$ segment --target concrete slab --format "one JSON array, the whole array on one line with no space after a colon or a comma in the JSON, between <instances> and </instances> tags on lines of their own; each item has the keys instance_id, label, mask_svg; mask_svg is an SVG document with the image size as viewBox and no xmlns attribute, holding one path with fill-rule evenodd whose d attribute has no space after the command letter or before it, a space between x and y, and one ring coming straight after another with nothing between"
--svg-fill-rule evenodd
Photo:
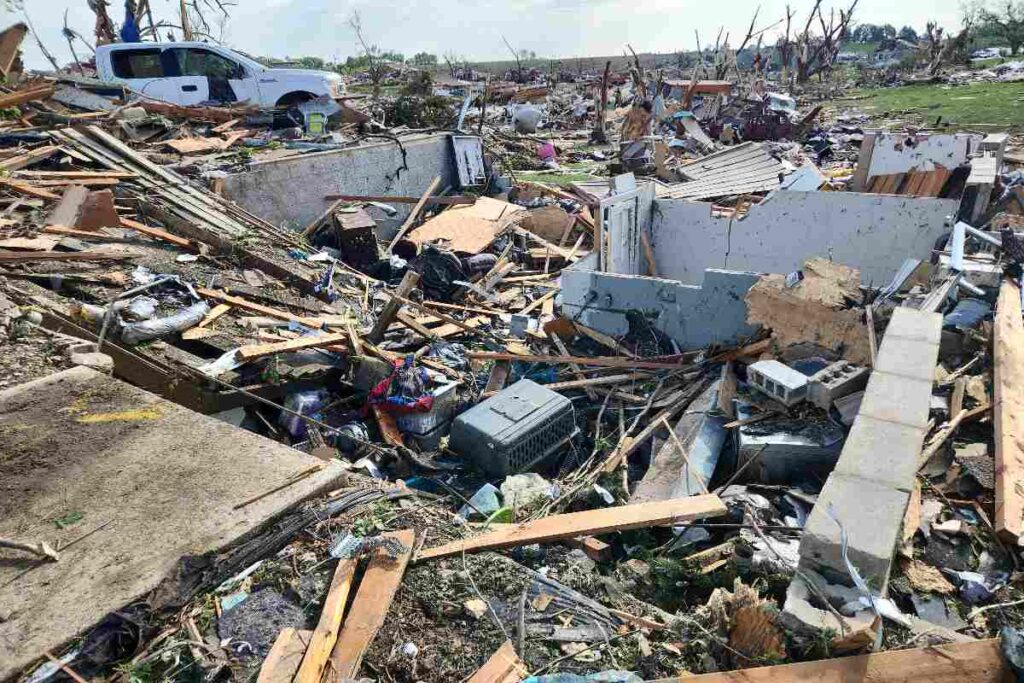
<instances>
[{"instance_id":1,"label":"concrete slab","mask_svg":"<svg viewBox=\"0 0 1024 683\"><path fill-rule=\"evenodd\" d=\"M62 552L59 563L43 563L15 551L3 551L0 561L0 681L17 675L47 650L56 649L100 620L104 615L148 594L169 574L182 556L221 551L303 500L334 486L344 472L339 463L327 464L324 469L237 511L234 506L275 487L322 461L190 410L82 366L0 392L0 535L63 546L102 526L100 530Z\"/></svg>"}]
</instances>

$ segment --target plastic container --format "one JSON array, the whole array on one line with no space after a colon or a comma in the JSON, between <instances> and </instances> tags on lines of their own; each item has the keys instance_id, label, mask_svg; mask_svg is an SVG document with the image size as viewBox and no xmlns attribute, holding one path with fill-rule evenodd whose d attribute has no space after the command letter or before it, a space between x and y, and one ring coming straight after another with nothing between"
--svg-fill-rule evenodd
<instances>
[{"instance_id":1,"label":"plastic container","mask_svg":"<svg viewBox=\"0 0 1024 683\"><path fill-rule=\"evenodd\" d=\"M397 427L401 432L413 435L424 436L451 420L455 410L457 401L457 383L449 383L432 390L433 404L430 411L421 413L404 413L395 415Z\"/></svg>"}]
</instances>

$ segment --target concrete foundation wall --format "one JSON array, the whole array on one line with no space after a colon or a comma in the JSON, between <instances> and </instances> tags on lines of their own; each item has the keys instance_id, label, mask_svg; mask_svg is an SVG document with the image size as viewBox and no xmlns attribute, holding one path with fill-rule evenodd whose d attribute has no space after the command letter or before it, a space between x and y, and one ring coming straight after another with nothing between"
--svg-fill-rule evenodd
<instances>
[{"instance_id":1,"label":"concrete foundation wall","mask_svg":"<svg viewBox=\"0 0 1024 683\"><path fill-rule=\"evenodd\" d=\"M224 187L224 195L252 213L274 224L300 229L323 213L331 204L323 198L329 194L421 196L436 175L442 176L441 189L447 187L458 188L458 177L449 134L431 134L400 139L406 153L405 163L408 168L397 173L404 163L398 143L385 140L362 146L254 163L248 171L226 177ZM389 223L396 225L411 211L411 204L395 204L400 215ZM383 212L374 212L375 219Z\"/></svg>"},{"instance_id":2,"label":"concrete foundation wall","mask_svg":"<svg viewBox=\"0 0 1024 683\"><path fill-rule=\"evenodd\" d=\"M958 207L956 200L847 193L786 191L773 194L742 219L716 218L711 215L711 204L670 199L656 199L652 229L652 244L659 275L691 284L700 282L706 269L728 269L772 273L786 273L798 270L809 257L821 256L860 269L863 283L881 286L887 283L909 256L928 260L936 240L949 229Z\"/></svg>"},{"instance_id":3,"label":"concrete foundation wall","mask_svg":"<svg viewBox=\"0 0 1024 683\"><path fill-rule=\"evenodd\" d=\"M758 329L745 322L747 311L743 296L758 280L758 274L711 270L704 275L702 286L685 285L677 281L583 270L567 269L561 275L563 307L569 317L577 317L582 324L610 335L623 335L629 330L625 315L628 310L641 310L654 320L655 327L668 335L683 349L696 349L715 343L731 343L754 333Z\"/></svg>"}]
</instances>

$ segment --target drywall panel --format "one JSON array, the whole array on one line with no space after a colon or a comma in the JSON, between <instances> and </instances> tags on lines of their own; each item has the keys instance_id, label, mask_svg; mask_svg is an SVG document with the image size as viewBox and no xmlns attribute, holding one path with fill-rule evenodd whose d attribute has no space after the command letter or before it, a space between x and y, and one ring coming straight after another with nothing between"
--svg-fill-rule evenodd
<instances>
[{"instance_id":1,"label":"drywall panel","mask_svg":"<svg viewBox=\"0 0 1024 683\"><path fill-rule=\"evenodd\" d=\"M655 199L652 226L652 243L659 275L691 284L700 282L706 269L727 269L771 273L786 273L798 270L807 258L820 256L860 269L864 284L885 285L899 269L906 258L929 259L936 240L950 229L951 221L958 208L957 200L889 196L851 193L786 191L774 193L739 220L711 216L711 204L668 199Z\"/></svg>"}]
</instances>

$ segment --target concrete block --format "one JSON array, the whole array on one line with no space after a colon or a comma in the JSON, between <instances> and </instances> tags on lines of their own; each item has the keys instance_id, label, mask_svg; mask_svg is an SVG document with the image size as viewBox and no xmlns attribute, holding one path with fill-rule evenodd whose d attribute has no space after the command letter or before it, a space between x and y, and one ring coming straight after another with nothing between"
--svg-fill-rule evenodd
<instances>
[{"instance_id":1,"label":"concrete block","mask_svg":"<svg viewBox=\"0 0 1024 683\"><path fill-rule=\"evenodd\" d=\"M808 387L808 378L803 374L775 360L768 360L754 363L748 367L748 378L752 386L763 392L787 406L792 406L806 399Z\"/></svg>"},{"instance_id":2,"label":"concrete block","mask_svg":"<svg viewBox=\"0 0 1024 683\"><path fill-rule=\"evenodd\" d=\"M890 566L910 494L871 480L848 476L835 472L828 479L808 520L800 544L801 566L817 571L831 581L848 585L852 583L842 557L840 528L827 512L831 508L847 533L849 559L869 584L883 594L887 586Z\"/></svg>"},{"instance_id":3,"label":"concrete block","mask_svg":"<svg viewBox=\"0 0 1024 683\"><path fill-rule=\"evenodd\" d=\"M824 410L828 410L834 401L838 399L861 390L866 386L871 371L866 368L857 366L845 361L839 361L828 366L809 378L808 382L807 397L809 401Z\"/></svg>"},{"instance_id":4,"label":"concrete block","mask_svg":"<svg viewBox=\"0 0 1024 683\"><path fill-rule=\"evenodd\" d=\"M924 427L928 420L931 398L932 381L911 378L875 371L871 376L859 412L858 419L868 416L884 421L892 422L914 427Z\"/></svg>"},{"instance_id":5,"label":"concrete block","mask_svg":"<svg viewBox=\"0 0 1024 683\"><path fill-rule=\"evenodd\" d=\"M935 367L921 360L937 354L938 342L942 334L936 336L936 344L927 343L919 340L893 337L887 337L880 347L877 359L874 368L875 374L885 374L910 379L929 381L934 379Z\"/></svg>"},{"instance_id":6,"label":"concrete block","mask_svg":"<svg viewBox=\"0 0 1024 683\"><path fill-rule=\"evenodd\" d=\"M916 458L909 456L920 452L926 432L925 427L914 427L881 420L862 414L857 417L834 473L873 481L895 489L908 492L912 490L918 465Z\"/></svg>"},{"instance_id":7,"label":"concrete block","mask_svg":"<svg viewBox=\"0 0 1024 683\"><path fill-rule=\"evenodd\" d=\"M934 344L938 343L941 330L941 316L936 317L936 314L904 307L898 307L894 310L879 349L879 355L882 355L888 338L917 340Z\"/></svg>"}]
</instances>

